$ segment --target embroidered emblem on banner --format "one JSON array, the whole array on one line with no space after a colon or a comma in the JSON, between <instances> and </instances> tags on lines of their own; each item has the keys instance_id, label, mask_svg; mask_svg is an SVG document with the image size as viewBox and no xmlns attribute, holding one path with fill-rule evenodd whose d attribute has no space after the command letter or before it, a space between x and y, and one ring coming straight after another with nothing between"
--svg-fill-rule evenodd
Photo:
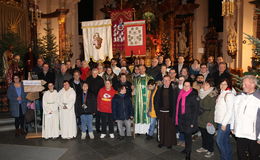
<instances>
[{"instance_id":1,"label":"embroidered emblem on banner","mask_svg":"<svg viewBox=\"0 0 260 160\"><path fill-rule=\"evenodd\" d=\"M101 38L99 33L95 33L93 36L93 45L94 45L96 49L100 49L101 48L103 39Z\"/></svg>"},{"instance_id":2,"label":"embroidered emblem on banner","mask_svg":"<svg viewBox=\"0 0 260 160\"><path fill-rule=\"evenodd\" d=\"M127 28L127 32L128 46L139 46L143 45L143 27L141 26L132 26L134 27L129 27Z\"/></svg>"}]
</instances>

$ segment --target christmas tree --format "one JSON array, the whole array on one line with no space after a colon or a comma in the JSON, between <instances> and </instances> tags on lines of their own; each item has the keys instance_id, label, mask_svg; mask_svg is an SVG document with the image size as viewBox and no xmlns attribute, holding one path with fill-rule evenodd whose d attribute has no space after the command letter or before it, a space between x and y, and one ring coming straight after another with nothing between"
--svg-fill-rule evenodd
<instances>
[{"instance_id":1,"label":"christmas tree","mask_svg":"<svg viewBox=\"0 0 260 160\"><path fill-rule=\"evenodd\" d=\"M165 33L163 33L162 36L162 51L163 55L169 55L170 46L169 43L169 38L167 34Z\"/></svg>"},{"instance_id":2,"label":"christmas tree","mask_svg":"<svg viewBox=\"0 0 260 160\"><path fill-rule=\"evenodd\" d=\"M37 54L38 52L38 57L40 57L44 58L45 62L51 65L53 65L55 61L56 58L58 57L57 52L58 51L57 47L58 47L56 43L56 37L52 32L53 30L47 22L47 27L43 29L46 33L47 34L38 39L38 49Z\"/></svg>"}]
</instances>

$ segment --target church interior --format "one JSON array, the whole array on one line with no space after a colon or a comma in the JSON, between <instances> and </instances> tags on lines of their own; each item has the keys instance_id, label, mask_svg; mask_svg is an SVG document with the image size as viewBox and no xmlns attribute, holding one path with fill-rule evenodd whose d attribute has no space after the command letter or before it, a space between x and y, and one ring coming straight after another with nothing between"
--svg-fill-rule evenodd
<instances>
[{"instance_id":1,"label":"church interior","mask_svg":"<svg viewBox=\"0 0 260 160\"><path fill-rule=\"evenodd\" d=\"M0 58L0 94L0 138L0 157L8 156L27 152L20 157L11 156L11 159L23 159L27 160L36 159L65 160L84 159L99 160L134 159L155 160L184 159L180 152L182 148L178 146L170 150L157 148L155 141L146 142L142 136L137 135L134 140L130 139L125 141L103 140L96 139L92 141L83 142L78 138L71 140L45 140L36 138L26 139L19 137L15 139L10 134L13 129L14 120L10 118L8 105L7 92L8 63L16 58L24 73L31 72L39 57L43 57L47 61L54 66L59 63L70 61L75 66L77 59L95 62L102 62L115 57L125 58L130 66L134 58L143 58L146 66L151 66L153 58L161 55L170 58L173 64L177 63L180 56L185 57L185 62L189 63L196 59L203 63L207 63L208 57L212 56L215 60L221 56L227 64L229 70L233 77L233 82L237 82L236 87L242 89L238 82L241 76L246 73L252 73L259 78L260 68L260 0L0 0ZM107 42L108 38L103 35L92 42L87 40L87 34L93 26L86 26L88 22L97 22L101 20L112 20L108 27L111 31L111 43L111 54L109 49L97 58L93 55L87 55L87 52L95 52L87 49L87 45L95 46L97 50ZM128 21L143 22L143 37L131 37L143 39L141 50L127 49L124 34L128 34L127 25ZM194 153L192 159L207 159L198 153ZM200 146L201 141L197 139L194 143L195 148ZM116 29L112 28L114 21L120 22ZM235 149L235 140L230 143ZM118 39L114 38L112 34L117 34ZM124 28L120 24L123 19ZM29 79L26 73L24 79ZM10 58L11 53L16 56ZM236 151L233 154L236 159ZM214 159L218 159L217 153Z\"/></svg>"}]
</instances>

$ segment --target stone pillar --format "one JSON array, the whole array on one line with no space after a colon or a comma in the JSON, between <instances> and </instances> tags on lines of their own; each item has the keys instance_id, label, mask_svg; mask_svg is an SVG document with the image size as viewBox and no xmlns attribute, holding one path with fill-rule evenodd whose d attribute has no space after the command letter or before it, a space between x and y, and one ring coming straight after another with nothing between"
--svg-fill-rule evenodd
<instances>
[{"instance_id":1,"label":"stone pillar","mask_svg":"<svg viewBox=\"0 0 260 160\"><path fill-rule=\"evenodd\" d=\"M244 73L246 71L247 71L248 66L251 66L252 48L253 47L243 34L244 33L246 33L250 35L254 35L253 28L254 21L253 19L255 11L254 12L255 6L255 5L248 3L252 0L239 0L238 3L239 7L240 7L238 11L238 24L242 25L240 26L238 25L239 31L239 40L238 63L238 68L242 68Z\"/></svg>"},{"instance_id":2,"label":"stone pillar","mask_svg":"<svg viewBox=\"0 0 260 160\"><path fill-rule=\"evenodd\" d=\"M195 2L200 5L199 8L196 9L194 13L193 28L193 34L192 32L193 38L193 58L195 58L201 60L205 50L204 47L203 40L205 35L206 28L208 25L208 1L202 0L196 0Z\"/></svg>"},{"instance_id":3,"label":"stone pillar","mask_svg":"<svg viewBox=\"0 0 260 160\"><path fill-rule=\"evenodd\" d=\"M66 7L70 10L68 14L67 13L66 30L71 39L72 47L71 49L73 53L73 56L71 60L73 64L77 58L80 58L80 49L79 40L80 38L78 34L78 27L80 24L78 22L78 4L79 0L70 0L72 1L68 2Z\"/></svg>"},{"instance_id":4,"label":"stone pillar","mask_svg":"<svg viewBox=\"0 0 260 160\"><path fill-rule=\"evenodd\" d=\"M103 0L93 0L93 10L94 14L93 12L93 18L96 20L104 19L104 13L99 10L104 7L104 5L105 1Z\"/></svg>"},{"instance_id":5,"label":"stone pillar","mask_svg":"<svg viewBox=\"0 0 260 160\"><path fill-rule=\"evenodd\" d=\"M174 60L175 52L174 48L175 40L174 29L175 31L174 26L174 21L175 15L171 15L170 20L170 28L171 26L170 31L170 51L169 49L171 60Z\"/></svg>"}]
</instances>

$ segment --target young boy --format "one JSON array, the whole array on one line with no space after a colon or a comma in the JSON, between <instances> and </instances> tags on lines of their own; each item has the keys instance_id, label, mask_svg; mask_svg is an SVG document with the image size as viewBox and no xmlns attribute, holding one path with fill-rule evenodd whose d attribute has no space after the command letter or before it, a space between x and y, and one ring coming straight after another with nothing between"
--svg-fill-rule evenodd
<instances>
[{"instance_id":1,"label":"young boy","mask_svg":"<svg viewBox=\"0 0 260 160\"><path fill-rule=\"evenodd\" d=\"M94 94L88 90L88 83L84 82L83 82L82 86L82 90L81 97L79 104L77 107L79 107L78 110L80 114L81 123L81 127L82 133L81 138L82 140L86 139L86 132L88 129L88 132L90 139L94 139L93 129L92 124L93 119L93 115L96 111L96 99Z\"/></svg>"},{"instance_id":2,"label":"young boy","mask_svg":"<svg viewBox=\"0 0 260 160\"><path fill-rule=\"evenodd\" d=\"M115 95L112 101L112 111L114 120L117 122L120 138L119 136L120 141L121 140L124 138L125 134L123 127L124 124L126 128L126 134L127 136L131 136L131 119L133 119L133 108L130 95L125 93L127 92L126 87L127 86L122 85L118 87L118 94Z\"/></svg>"},{"instance_id":3,"label":"young boy","mask_svg":"<svg viewBox=\"0 0 260 160\"><path fill-rule=\"evenodd\" d=\"M156 124L157 119L155 107L154 109L154 97L156 93L157 89L157 87L155 81L152 79L148 81L149 97L149 109L147 113L150 118L151 118L150 126L147 135L146 133L146 138L147 140L151 140L153 137L154 132Z\"/></svg>"}]
</instances>

